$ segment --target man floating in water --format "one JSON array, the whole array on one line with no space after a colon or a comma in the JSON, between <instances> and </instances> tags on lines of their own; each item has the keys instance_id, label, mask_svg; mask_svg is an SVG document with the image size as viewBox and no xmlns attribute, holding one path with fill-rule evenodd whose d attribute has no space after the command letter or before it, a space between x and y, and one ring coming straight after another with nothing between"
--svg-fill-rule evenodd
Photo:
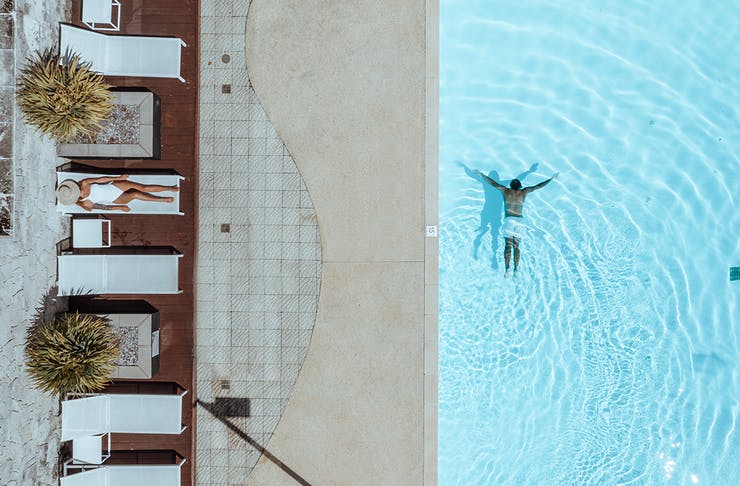
<instances>
[{"instance_id":1,"label":"man floating in water","mask_svg":"<svg viewBox=\"0 0 740 486\"><path fill-rule=\"evenodd\" d=\"M473 243L473 256L477 261L479 248L486 233L490 232L492 246L491 250L491 267L497 270L498 266L497 260L498 240L502 221L501 215L503 211L504 203L501 193L493 187L485 180L481 176L478 171L470 168L462 162L456 162L462 167L467 175L483 185L484 195L484 204L480 214L480 226ZM516 177L520 182L537 170L539 163L534 163L529 169L521 173ZM497 170L492 170L488 172L488 177L495 180L501 180Z\"/></svg>"},{"instance_id":2,"label":"man floating in water","mask_svg":"<svg viewBox=\"0 0 740 486\"><path fill-rule=\"evenodd\" d=\"M510 276L510 264L512 248L514 252L514 273L518 269L520 258L519 241L524 232L523 216L522 212L525 199L530 192L542 188L558 176L556 172L551 178L533 186L523 188L520 179L511 180L509 189L479 171L477 171L482 178L494 187L503 193L505 204L505 215L503 227L503 232L505 239L505 248L504 252L505 268L505 277Z\"/></svg>"}]
</instances>

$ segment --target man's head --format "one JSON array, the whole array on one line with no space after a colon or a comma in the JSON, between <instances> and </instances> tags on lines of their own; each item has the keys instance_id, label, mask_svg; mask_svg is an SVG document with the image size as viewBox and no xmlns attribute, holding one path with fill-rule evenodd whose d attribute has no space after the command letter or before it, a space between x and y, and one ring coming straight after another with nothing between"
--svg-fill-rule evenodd
<instances>
[{"instance_id":1,"label":"man's head","mask_svg":"<svg viewBox=\"0 0 740 486\"><path fill-rule=\"evenodd\" d=\"M520 181L516 178L511 180L510 185L511 188L517 190L521 189L522 185Z\"/></svg>"}]
</instances>

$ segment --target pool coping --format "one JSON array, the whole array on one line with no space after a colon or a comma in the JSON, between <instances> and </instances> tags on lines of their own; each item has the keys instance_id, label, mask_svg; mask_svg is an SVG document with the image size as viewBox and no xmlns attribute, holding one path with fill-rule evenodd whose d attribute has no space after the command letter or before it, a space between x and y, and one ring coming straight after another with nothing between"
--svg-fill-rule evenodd
<instances>
[{"instance_id":1,"label":"pool coping","mask_svg":"<svg viewBox=\"0 0 740 486\"><path fill-rule=\"evenodd\" d=\"M438 481L438 386L439 382L438 369L438 319L439 227L439 37L440 33L439 0L426 0L426 114L425 153L425 218L426 224L437 228L436 237L427 237L425 243L425 270L424 274L425 296L424 339L424 461L423 472L425 485L436 485Z\"/></svg>"}]
</instances>

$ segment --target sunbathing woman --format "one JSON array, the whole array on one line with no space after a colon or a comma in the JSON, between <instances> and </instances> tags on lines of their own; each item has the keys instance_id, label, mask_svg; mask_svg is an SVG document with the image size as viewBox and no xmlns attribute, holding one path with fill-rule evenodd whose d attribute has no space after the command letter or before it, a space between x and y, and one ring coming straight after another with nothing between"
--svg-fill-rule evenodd
<instances>
[{"instance_id":1,"label":"sunbathing woman","mask_svg":"<svg viewBox=\"0 0 740 486\"><path fill-rule=\"evenodd\" d=\"M176 186L146 185L127 180L128 174L114 177L107 177L89 178L78 181L68 179L60 183L56 191L56 195L59 202L64 205L77 205L88 211L95 209L102 210L116 210L126 212L130 211L128 204L133 200L154 201L170 203L174 201L173 197L156 196L150 193L157 192L176 192L180 189Z\"/></svg>"}]
</instances>

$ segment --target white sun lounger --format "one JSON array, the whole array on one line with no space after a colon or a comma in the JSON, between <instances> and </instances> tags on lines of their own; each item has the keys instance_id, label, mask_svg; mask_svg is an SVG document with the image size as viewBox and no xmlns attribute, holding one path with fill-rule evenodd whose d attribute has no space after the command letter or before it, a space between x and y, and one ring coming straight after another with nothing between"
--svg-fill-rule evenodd
<instances>
[{"instance_id":1,"label":"white sun lounger","mask_svg":"<svg viewBox=\"0 0 740 486\"><path fill-rule=\"evenodd\" d=\"M181 393L164 395L130 394L105 394L67 400L62 401L62 441L72 440L77 437L109 433L163 434L180 434L186 429L182 424L182 407L183 397L187 391Z\"/></svg>"},{"instance_id":2,"label":"white sun lounger","mask_svg":"<svg viewBox=\"0 0 740 486\"><path fill-rule=\"evenodd\" d=\"M109 35L65 24L60 24L60 54L78 54L81 60L91 63L91 69L107 76L154 77L167 78L176 78L185 83L180 73L181 59L181 48L187 45L179 37L159 37L120 35Z\"/></svg>"},{"instance_id":3,"label":"white sun lounger","mask_svg":"<svg viewBox=\"0 0 740 486\"><path fill-rule=\"evenodd\" d=\"M171 196L175 199L171 203L154 201L133 200L127 204L132 209L128 213L120 211L95 209L88 211L77 205L62 205L57 200L57 211L68 214L90 214L101 213L124 214L171 214L184 215L179 209L180 195L179 191L162 193L161 195ZM131 174L128 180L147 185L160 185L180 187L180 182L185 178L178 174ZM73 172L57 171L57 184L69 179L77 181L84 179L110 176L110 174L104 174Z\"/></svg>"},{"instance_id":4,"label":"white sun lounger","mask_svg":"<svg viewBox=\"0 0 740 486\"><path fill-rule=\"evenodd\" d=\"M182 254L95 254L91 255L71 254L58 255L58 295L109 294L176 294L181 292L178 285L178 264Z\"/></svg>"},{"instance_id":5,"label":"white sun lounger","mask_svg":"<svg viewBox=\"0 0 740 486\"><path fill-rule=\"evenodd\" d=\"M60 486L132 486L136 485L157 486L179 486L181 482L181 467L184 461L179 464L169 465L116 465L104 466L84 471L60 478Z\"/></svg>"}]
</instances>

